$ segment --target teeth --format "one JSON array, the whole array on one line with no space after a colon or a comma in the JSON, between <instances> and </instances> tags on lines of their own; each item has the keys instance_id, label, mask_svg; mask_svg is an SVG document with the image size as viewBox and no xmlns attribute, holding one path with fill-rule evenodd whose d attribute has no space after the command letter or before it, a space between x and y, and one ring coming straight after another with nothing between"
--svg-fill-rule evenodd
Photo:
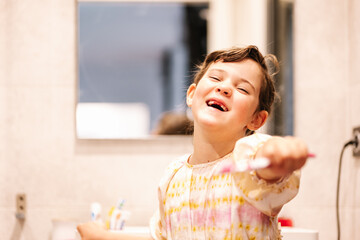
<instances>
[{"instance_id":1,"label":"teeth","mask_svg":"<svg viewBox=\"0 0 360 240\"><path fill-rule=\"evenodd\" d=\"M220 107L223 111L227 111L227 108L223 105L219 103L212 100L211 99L208 103L209 106L216 105Z\"/></svg>"}]
</instances>

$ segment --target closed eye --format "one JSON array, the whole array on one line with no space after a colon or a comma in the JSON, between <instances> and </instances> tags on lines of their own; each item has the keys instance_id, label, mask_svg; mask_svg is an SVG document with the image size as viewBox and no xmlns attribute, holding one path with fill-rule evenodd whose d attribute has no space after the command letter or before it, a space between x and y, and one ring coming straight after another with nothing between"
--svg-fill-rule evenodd
<instances>
[{"instance_id":1,"label":"closed eye","mask_svg":"<svg viewBox=\"0 0 360 240\"><path fill-rule=\"evenodd\" d=\"M218 77L214 76L210 76L211 79L216 81L220 81L220 79Z\"/></svg>"},{"instance_id":2,"label":"closed eye","mask_svg":"<svg viewBox=\"0 0 360 240\"><path fill-rule=\"evenodd\" d=\"M249 93L246 89L242 88L238 88L238 90L241 92L245 92L243 93L249 94Z\"/></svg>"}]
</instances>

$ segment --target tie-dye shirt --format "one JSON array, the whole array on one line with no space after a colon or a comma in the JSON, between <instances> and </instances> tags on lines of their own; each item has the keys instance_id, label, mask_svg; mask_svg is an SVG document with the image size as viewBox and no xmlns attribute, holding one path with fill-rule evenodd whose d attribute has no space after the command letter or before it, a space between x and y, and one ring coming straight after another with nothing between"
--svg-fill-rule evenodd
<instances>
[{"instance_id":1,"label":"tie-dye shirt","mask_svg":"<svg viewBox=\"0 0 360 240\"><path fill-rule=\"evenodd\" d=\"M300 173L297 171L275 183L270 183L258 178L254 171L225 173L218 170L233 161L232 153L222 158L208 163L193 165L188 164L189 155L184 156L170 165L160 183L159 188L159 209L150 221L151 236L155 239L212 239L216 240L225 239L258 239L282 239L278 225L277 216L283 205L292 199L298 193ZM257 133L243 138L238 142L244 147L243 155L237 155L239 161L245 161L253 158L257 150L271 136Z\"/></svg>"}]
</instances>

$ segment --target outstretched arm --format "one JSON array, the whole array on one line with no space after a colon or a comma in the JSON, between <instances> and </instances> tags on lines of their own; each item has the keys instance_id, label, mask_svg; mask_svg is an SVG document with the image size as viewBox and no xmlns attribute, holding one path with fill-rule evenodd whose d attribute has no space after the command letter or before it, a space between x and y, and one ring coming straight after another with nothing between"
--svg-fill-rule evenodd
<instances>
[{"instance_id":1,"label":"outstretched arm","mask_svg":"<svg viewBox=\"0 0 360 240\"><path fill-rule=\"evenodd\" d=\"M255 157L264 157L270 159L270 166L264 169L257 170L257 175L261 178L267 181L272 182L278 181L281 178L291 174L294 171L303 167L309 155L308 149L305 142L295 137L273 137L264 143L258 150Z\"/></svg>"},{"instance_id":2,"label":"outstretched arm","mask_svg":"<svg viewBox=\"0 0 360 240\"><path fill-rule=\"evenodd\" d=\"M119 232L112 232L105 229L101 224L94 222L89 222L87 223L78 225L77 228L82 240L150 240L154 239L150 236L141 236L134 234L127 234Z\"/></svg>"}]
</instances>

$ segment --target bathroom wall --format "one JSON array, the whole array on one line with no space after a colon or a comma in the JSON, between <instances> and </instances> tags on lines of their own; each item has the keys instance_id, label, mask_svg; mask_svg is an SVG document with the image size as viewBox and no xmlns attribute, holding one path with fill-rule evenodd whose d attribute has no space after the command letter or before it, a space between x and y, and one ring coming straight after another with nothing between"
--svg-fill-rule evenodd
<instances>
[{"instance_id":1,"label":"bathroom wall","mask_svg":"<svg viewBox=\"0 0 360 240\"><path fill-rule=\"evenodd\" d=\"M75 134L76 72L76 2L72 0L22 0L24 1L0 1L0 206L0 235L2 239L15 240L49 239L52 219L71 219L75 221L88 221L91 202L98 201L104 205L104 215L120 196L126 199L125 207L133 212L128 224L145 225L156 204L156 185L165 167L170 160L191 150L191 139L186 137L149 140L77 140ZM358 66L360 62L360 34L356 26L360 24L360 4L355 0L296 0L295 5L295 60L295 134L305 139L317 158L308 162L304 169L300 192L296 199L285 207L282 215L292 217L296 226L320 230L320 239L336 239L335 200L337 165L342 145L351 137L352 126L360 124L360 70ZM360 239L360 209L359 174L360 160L352 157L350 149L344 153L341 193L341 212L343 239ZM23 191L27 196L27 213L25 223L15 219L15 194Z\"/></svg>"},{"instance_id":2,"label":"bathroom wall","mask_svg":"<svg viewBox=\"0 0 360 240\"><path fill-rule=\"evenodd\" d=\"M14 240L23 239L30 240L49 239L52 226L52 219L59 219L79 221L88 221L90 217L90 204L94 201L100 202L104 208L104 219L111 206L116 204L120 197L126 199L125 207L133 212L128 224L145 225L156 206L156 187L165 167L171 159L190 151L191 141L190 137L148 140L88 141L75 139L75 113L77 85L76 68L76 1L68 0L32 1L0 1L0 8L0 193L0 239ZM27 208L26 219L23 223L15 219L15 197L16 193L25 193L27 197Z\"/></svg>"},{"instance_id":3,"label":"bathroom wall","mask_svg":"<svg viewBox=\"0 0 360 240\"><path fill-rule=\"evenodd\" d=\"M336 189L339 159L342 147L352 136L352 128L360 125L360 57L360 33L358 29L360 22L360 2L355 0L327 0L303 1L297 0L295 4L294 20L295 24L294 40L295 50L295 135L304 138L308 143L311 150L318 156L308 162L304 169L300 192L296 199L284 208L283 214L293 218L297 226L316 229L320 230L320 239L336 239L336 214L335 209ZM352 151L350 147L344 152L342 172L340 198L340 210L342 234L342 239L360 239L360 193L359 189L360 181L360 158L352 158Z\"/></svg>"}]
</instances>

